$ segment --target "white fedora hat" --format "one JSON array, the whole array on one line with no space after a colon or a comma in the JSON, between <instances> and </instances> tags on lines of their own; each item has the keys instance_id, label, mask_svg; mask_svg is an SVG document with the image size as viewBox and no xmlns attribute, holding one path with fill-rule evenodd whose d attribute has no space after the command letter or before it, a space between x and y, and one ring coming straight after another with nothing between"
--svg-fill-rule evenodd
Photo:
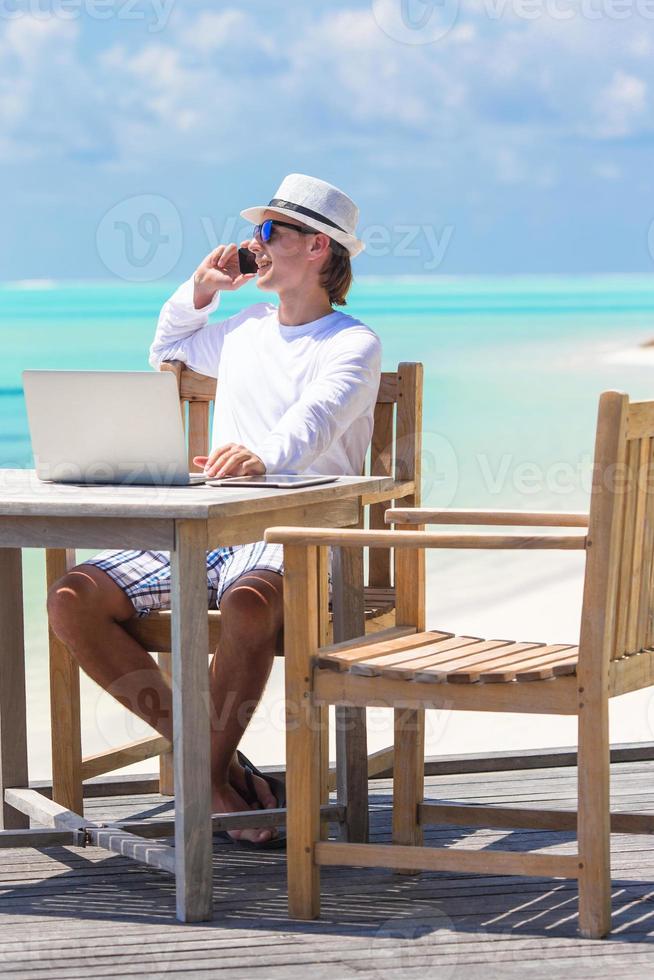
<instances>
[{"instance_id":1,"label":"white fedora hat","mask_svg":"<svg viewBox=\"0 0 654 980\"><path fill-rule=\"evenodd\" d=\"M359 216L359 209L347 195L336 187L318 178L300 174L290 174L284 178L275 195L268 204L249 208L240 212L242 217L256 224L263 223L265 212L272 212L301 221L305 225L323 232L344 246L352 258L364 250L365 244L356 237L356 227Z\"/></svg>"}]
</instances>

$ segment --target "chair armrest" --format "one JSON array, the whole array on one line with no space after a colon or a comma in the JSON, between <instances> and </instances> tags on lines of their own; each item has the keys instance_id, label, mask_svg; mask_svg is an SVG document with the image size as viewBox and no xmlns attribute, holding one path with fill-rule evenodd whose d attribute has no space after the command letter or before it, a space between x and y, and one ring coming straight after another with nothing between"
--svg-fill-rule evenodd
<instances>
[{"instance_id":1,"label":"chair armrest","mask_svg":"<svg viewBox=\"0 0 654 980\"><path fill-rule=\"evenodd\" d=\"M408 496L415 494L416 486L414 481L395 481L391 488L383 491L377 491L373 493L362 493L361 502L363 506L378 503L382 503L400 500Z\"/></svg>"},{"instance_id":2,"label":"chair armrest","mask_svg":"<svg viewBox=\"0 0 654 980\"><path fill-rule=\"evenodd\" d=\"M589 513L573 512L568 513L490 510L454 509L439 510L426 508L396 508L385 510L385 522L391 524L442 524L516 526L565 527L587 527L589 522Z\"/></svg>"},{"instance_id":3,"label":"chair armrest","mask_svg":"<svg viewBox=\"0 0 654 980\"><path fill-rule=\"evenodd\" d=\"M309 546L404 548L493 549L519 549L585 550L587 538L586 534L534 536L479 534L468 533L456 534L430 533L423 531L405 531L283 527L279 526L267 529L264 536L267 543Z\"/></svg>"},{"instance_id":4,"label":"chair armrest","mask_svg":"<svg viewBox=\"0 0 654 980\"><path fill-rule=\"evenodd\" d=\"M178 374L185 366L185 362L178 360L164 360L159 363L158 369L160 372L169 371Z\"/></svg>"},{"instance_id":5,"label":"chair armrest","mask_svg":"<svg viewBox=\"0 0 654 980\"><path fill-rule=\"evenodd\" d=\"M217 379L211 376L204 375L189 368L184 362L177 360L161 361L159 371L168 371L174 373L177 378L180 398L192 401L212 401L215 396Z\"/></svg>"}]
</instances>

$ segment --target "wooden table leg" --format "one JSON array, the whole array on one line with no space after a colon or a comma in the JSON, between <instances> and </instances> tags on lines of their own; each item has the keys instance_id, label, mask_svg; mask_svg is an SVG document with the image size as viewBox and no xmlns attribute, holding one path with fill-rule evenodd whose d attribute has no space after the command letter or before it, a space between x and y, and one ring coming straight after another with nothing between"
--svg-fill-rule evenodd
<instances>
[{"instance_id":1,"label":"wooden table leg","mask_svg":"<svg viewBox=\"0 0 654 980\"><path fill-rule=\"evenodd\" d=\"M22 577L22 559L20 549L0 548L0 797L2 801L0 829L17 829L29 827L29 818L4 802L5 788L27 788L28 781L25 680L25 666Z\"/></svg>"},{"instance_id":2,"label":"wooden table leg","mask_svg":"<svg viewBox=\"0 0 654 980\"><path fill-rule=\"evenodd\" d=\"M328 645L331 641L330 629L329 592L328 580L330 559L329 560L330 549L326 547L317 548L318 600L318 646ZM329 718L330 714L329 705L323 705L319 708L320 728L320 806L328 804L330 800L329 763ZM321 840L327 840L329 836L329 820L325 817L321 817L320 830Z\"/></svg>"},{"instance_id":3,"label":"wooden table leg","mask_svg":"<svg viewBox=\"0 0 654 980\"><path fill-rule=\"evenodd\" d=\"M51 737L53 801L78 814L83 814L82 749L81 733L80 668L64 644L56 635L48 623L49 664L51 717ZM76 564L75 549L46 549L46 581L49 588Z\"/></svg>"},{"instance_id":4,"label":"wooden table leg","mask_svg":"<svg viewBox=\"0 0 654 980\"><path fill-rule=\"evenodd\" d=\"M337 791L338 802L346 805L346 818L341 827L341 835L346 841L364 843L368 841L369 824L368 805L368 776L366 708L337 705L335 710ZM363 553L361 548L334 548L332 571L333 631L334 643L365 634L365 620L363 582Z\"/></svg>"},{"instance_id":5,"label":"wooden table leg","mask_svg":"<svg viewBox=\"0 0 654 980\"><path fill-rule=\"evenodd\" d=\"M211 807L209 684L207 659L208 639L206 560L207 527L205 521L176 521L175 548L171 554L172 666L173 694L175 810L175 849L177 918L185 922L209 920L212 915L212 840Z\"/></svg>"}]
</instances>

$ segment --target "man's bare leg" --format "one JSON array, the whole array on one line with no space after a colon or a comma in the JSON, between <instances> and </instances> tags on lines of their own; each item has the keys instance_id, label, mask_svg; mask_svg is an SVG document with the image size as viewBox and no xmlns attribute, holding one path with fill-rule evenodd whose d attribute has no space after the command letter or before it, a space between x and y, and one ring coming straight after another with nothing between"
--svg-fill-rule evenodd
<instances>
[{"instance_id":1,"label":"man's bare leg","mask_svg":"<svg viewBox=\"0 0 654 980\"><path fill-rule=\"evenodd\" d=\"M80 565L53 585L48 597L48 611L52 627L88 675L122 704L172 742L173 738L171 689L155 660L120 624L135 616L134 606L126 595L104 571L92 565ZM244 774L235 757L236 747L253 709L243 711L241 705L260 696L270 671L274 649L274 638L281 623L281 576L271 572L257 573L265 577L272 576L272 581L256 583L237 593L243 578L224 594L222 606L225 643L221 643L221 656L213 658L211 676L213 705L218 706L212 718L212 748L219 754L212 766L214 812L233 812L250 808L236 789L245 790ZM271 838L271 830L233 831L232 836L262 843ZM262 806L275 806L274 798L266 781L254 778ZM226 670L218 669L224 648L229 666ZM266 639L272 632L276 616L280 617L272 640ZM258 642L254 641L258 626L262 627ZM213 692L214 684L221 684L221 692ZM269 653L262 653L261 645L269 646ZM263 588L265 594L260 598L256 593Z\"/></svg>"},{"instance_id":2,"label":"man's bare leg","mask_svg":"<svg viewBox=\"0 0 654 980\"><path fill-rule=\"evenodd\" d=\"M212 658L210 670L210 686L214 716L212 720L212 776L214 791L224 792L226 781L235 784L242 792L246 791L243 769L239 766L234 770L234 753L261 698L272 667L277 637L283 621L283 576L273 571L255 569L241 577L223 595L220 608L222 613L220 646ZM265 780L255 780L258 797L263 807L274 807L277 803Z\"/></svg>"}]
</instances>

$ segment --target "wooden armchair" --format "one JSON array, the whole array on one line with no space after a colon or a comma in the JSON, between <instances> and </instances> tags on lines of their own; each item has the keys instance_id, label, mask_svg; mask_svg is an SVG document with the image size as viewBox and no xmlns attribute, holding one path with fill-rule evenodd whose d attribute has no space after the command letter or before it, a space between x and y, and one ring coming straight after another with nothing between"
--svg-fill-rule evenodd
<instances>
[{"instance_id":1,"label":"wooden armchair","mask_svg":"<svg viewBox=\"0 0 654 980\"><path fill-rule=\"evenodd\" d=\"M610 831L633 834L654 832L654 814L610 813L608 698L654 685L654 402L631 403L625 394L607 391L600 398L590 515L495 512L448 512L406 508L388 510L386 518L401 529L384 531L271 528L265 540L285 544L285 630L287 690L287 807L289 902L291 916L311 919L319 914L319 870L324 865L382 866L410 873L419 869L465 873L547 876L579 880L579 926L584 937L599 938L611 930ZM442 707L457 710L575 715L578 722L578 811L441 804L423 801L424 710ZM548 644L484 639L425 629L425 548L582 549L586 558L580 643ZM320 839L316 758L327 704L388 706L395 708L395 750L392 846ZM319 649L315 641L316 597L315 548L355 546L395 547L398 624L384 633ZM429 823L467 827L530 828L578 832L574 852L524 852L496 849L422 847L422 828ZM428 533L420 526L428 522L588 528L581 533L517 534Z\"/></svg>"},{"instance_id":2,"label":"wooden armchair","mask_svg":"<svg viewBox=\"0 0 654 980\"><path fill-rule=\"evenodd\" d=\"M80 717L79 669L63 643L49 631L53 800L76 813L83 813L83 781L148 758L160 756L160 792L173 795L172 756L168 741L157 735L83 758ZM422 364L402 363L396 372L383 373L375 410L374 429L367 468L369 475L395 475L395 487L389 499L367 498L370 528L384 527L384 511L392 500L402 500L411 506L420 504L420 465L422 410ZM322 643L333 637L341 639L353 632L348 622L357 621L358 611L365 615L367 630L383 629L394 617L395 594L391 578L392 554L387 548L371 551L363 612L357 608L357 595L341 596L346 607L344 620L340 610L334 623L328 609L326 589L322 592L319 628ZM161 369L174 372L177 379L182 414L187 434L189 469L193 469L192 457L209 453L210 411L215 398L216 380L192 371L180 362L164 362ZM368 775L385 770L392 760L392 749L373 754L366 765L365 712L350 712L347 721L348 756L351 816L355 817L356 795L351 787L356 783L359 789L361 821L364 825L368 814L362 812ZM157 653L161 668L170 673L170 613L163 611L131 621L127 629L147 650ZM49 548L45 553L48 587L76 563L75 551ZM362 549L346 549L337 560L349 563L349 581L363 576ZM220 611L209 611L209 654L216 648L220 637ZM328 554L327 549L320 550L320 579L324 581ZM323 777L323 797L335 784L335 772ZM351 825L351 837L365 837L365 825L358 831ZM345 751L339 742L339 754Z\"/></svg>"}]
</instances>

